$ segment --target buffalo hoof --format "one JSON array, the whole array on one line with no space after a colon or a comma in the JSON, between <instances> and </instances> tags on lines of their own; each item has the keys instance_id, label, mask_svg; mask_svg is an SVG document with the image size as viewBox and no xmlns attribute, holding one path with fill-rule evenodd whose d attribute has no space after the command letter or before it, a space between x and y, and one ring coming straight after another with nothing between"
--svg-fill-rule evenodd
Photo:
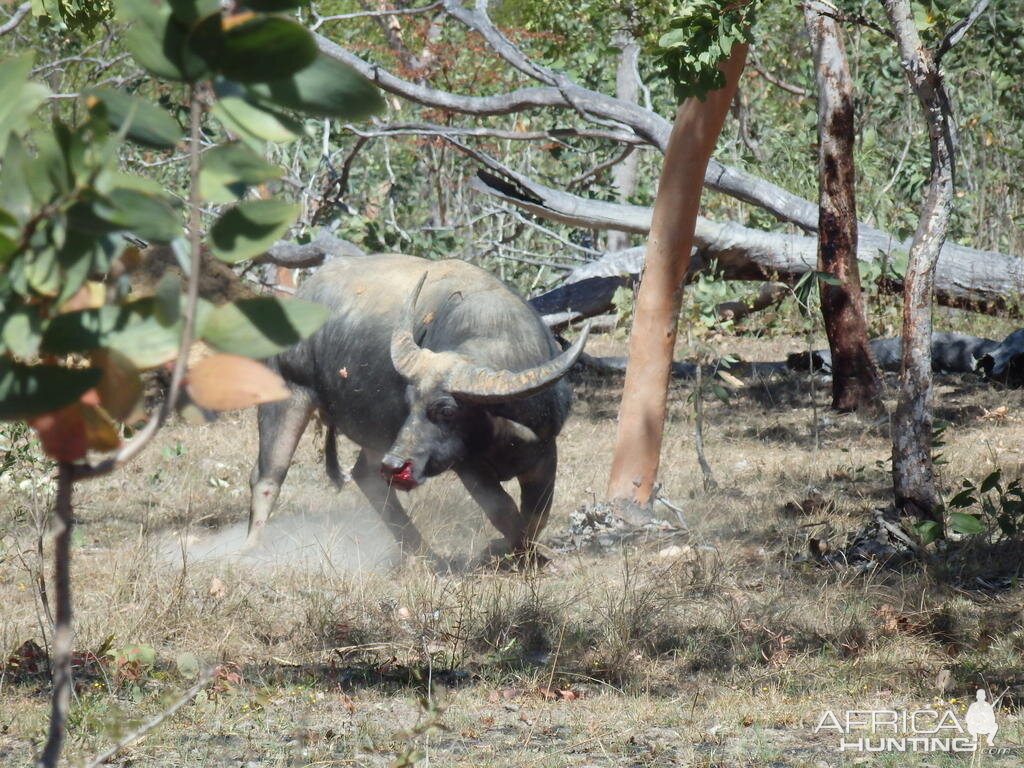
<instances>
[{"instance_id":1,"label":"buffalo hoof","mask_svg":"<svg viewBox=\"0 0 1024 768\"><path fill-rule=\"evenodd\" d=\"M496 539L483 549L470 563L470 568L474 570L484 569L511 572L520 572L545 569L552 562L551 558L538 550L537 546L512 548L505 539Z\"/></svg>"}]
</instances>

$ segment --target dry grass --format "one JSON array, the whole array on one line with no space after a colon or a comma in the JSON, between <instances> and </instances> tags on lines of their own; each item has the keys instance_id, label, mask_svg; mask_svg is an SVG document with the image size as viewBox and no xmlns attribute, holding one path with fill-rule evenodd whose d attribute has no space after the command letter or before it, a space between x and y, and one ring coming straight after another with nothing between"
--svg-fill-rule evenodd
<instances>
[{"instance_id":1,"label":"dry grass","mask_svg":"<svg viewBox=\"0 0 1024 768\"><path fill-rule=\"evenodd\" d=\"M708 400L705 443L720 489L705 495L693 453L690 384L674 384L662 475L665 495L683 507L693 532L669 557L657 541L603 554L568 554L541 575L494 572L434 573L418 562L396 563L390 541L355 489L329 492L313 436L304 438L265 551L239 557L255 438L252 414L233 415L205 428L176 424L162 432L156 447L120 475L80 488L75 553L78 648L143 644L156 650L154 664L86 664L81 670L68 753L72 761L97 753L129 722L160 710L166 697L188 686L188 653L219 669L218 685L117 759L145 765L389 765L415 746L437 765L833 766L854 764L856 756L837 753L835 737L811 732L822 709L917 708L938 697L962 699L979 685L1013 693L1000 717L999 743L1012 746L1024 736L1013 708L1024 685L1022 592L973 590L969 574L829 571L803 559L809 534L841 542L887 494L888 427L826 412L828 389L798 377L750 385L727 405ZM950 486L1001 467L1006 478L1022 475L1021 395L951 377L937 388L939 414L950 422L943 481ZM46 510L46 493L8 485L0 490L0 652L5 656L29 638L43 645L46 624L36 593L35 519ZM562 463L550 534L564 529L570 511L604 491L618 391L606 381L577 381L577 405L560 445ZM494 535L452 479L444 477L411 495L413 514L438 549L467 558ZM8 665L0 678L0 764L27 766L43 735L47 703L46 676L22 674ZM789 339L730 341L746 359L778 359L804 342ZM874 759L882 765L960 765L960 759L898 755ZM953 688L940 691L935 683L941 669L952 671ZM1017 754L985 757L986 764L1020 764ZM814 492L821 502L798 508Z\"/></svg>"}]
</instances>

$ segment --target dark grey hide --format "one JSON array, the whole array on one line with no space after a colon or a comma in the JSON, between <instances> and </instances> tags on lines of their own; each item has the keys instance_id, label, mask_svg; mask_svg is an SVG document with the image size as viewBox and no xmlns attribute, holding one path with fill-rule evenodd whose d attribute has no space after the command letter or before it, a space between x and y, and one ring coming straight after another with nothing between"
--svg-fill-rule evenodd
<instances>
[{"instance_id":1,"label":"dark grey hide","mask_svg":"<svg viewBox=\"0 0 1024 768\"><path fill-rule=\"evenodd\" d=\"M932 370L938 373L960 373L973 372L979 358L1000 345L996 341L953 332L937 332L932 334ZM880 369L886 371L899 371L901 363L901 340L898 336L872 339L869 344L873 358ZM825 373L832 373L830 349L811 351L811 361L808 360L808 353L796 353L788 356L787 363L794 370L808 371L809 362L813 362L813 370Z\"/></svg>"},{"instance_id":2,"label":"dark grey hide","mask_svg":"<svg viewBox=\"0 0 1024 768\"><path fill-rule=\"evenodd\" d=\"M253 471L249 543L254 544L273 507L301 434L315 410L328 426L328 472L337 477L334 432L344 434L362 449L352 471L354 479L407 552L425 551L424 543L396 497L396 490L407 490L447 470L454 471L514 552L527 549L545 523L551 504L557 464L555 439L569 414L571 392L561 377L581 353L586 334L563 353L535 310L488 272L459 260L435 262L394 254L347 258L326 265L304 283L297 295L331 308L331 318L317 333L269 362L283 377L292 393L288 400L259 407L260 456ZM499 482L516 478L522 501L518 507Z\"/></svg>"},{"instance_id":3,"label":"dark grey hide","mask_svg":"<svg viewBox=\"0 0 1024 768\"><path fill-rule=\"evenodd\" d=\"M1017 386L1024 385L1024 329L1020 329L1011 333L1000 343L979 358L977 367L986 377Z\"/></svg>"}]
</instances>

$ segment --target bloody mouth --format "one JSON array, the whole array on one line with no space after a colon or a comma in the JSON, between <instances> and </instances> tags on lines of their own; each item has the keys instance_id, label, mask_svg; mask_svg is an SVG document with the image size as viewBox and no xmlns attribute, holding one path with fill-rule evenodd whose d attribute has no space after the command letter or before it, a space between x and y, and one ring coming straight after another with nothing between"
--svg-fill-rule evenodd
<instances>
[{"instance_id":1,"label":"bloody mouth","mask_svg":"<svg viewBox=\"0 0 1024 768\"><path fill-rule=\"evenodd\" d=\"M412 461L406 461L398 471L389 475L385 474L385 479L389 481L392 486L400 490L407 491L417 487L419 483L413 476L412 471Z\"/></svg>"}]
</instances>

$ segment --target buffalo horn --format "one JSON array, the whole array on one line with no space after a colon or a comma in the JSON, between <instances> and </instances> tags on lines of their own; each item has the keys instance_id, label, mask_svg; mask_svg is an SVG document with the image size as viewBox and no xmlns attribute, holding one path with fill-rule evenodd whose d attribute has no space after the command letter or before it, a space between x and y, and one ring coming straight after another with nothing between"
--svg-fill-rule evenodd
<instances>
[{"instance_id":1,"label":"buffalo horn","mask_svg":"<svg viewBox=\"0 0 1024 768\"><path fill-rule=\"evenodd\" d=\"M414 309L427 276L425 271L410 295L406 300L400 320L392 335L391 342L391 356L393 364L398 373L407 379L413 379L417 367L417 363L424 353L414 339Z\"/></svg>"},{"instance_id":2,"label":"buffalo horn","mask_svg":"<svg viewBox=\"0 0 1024 768\"><path fill-rule=\"evenodd\" d=\"M531 396L556 383L575 363L584 348L590 329L589 320L577 340L568 348L549 362L523 371L515 372L474 365L470 362L454 365L448 376L445 388L454 397L481 403L506 401Z\"/></svg>"}]
</instances>

